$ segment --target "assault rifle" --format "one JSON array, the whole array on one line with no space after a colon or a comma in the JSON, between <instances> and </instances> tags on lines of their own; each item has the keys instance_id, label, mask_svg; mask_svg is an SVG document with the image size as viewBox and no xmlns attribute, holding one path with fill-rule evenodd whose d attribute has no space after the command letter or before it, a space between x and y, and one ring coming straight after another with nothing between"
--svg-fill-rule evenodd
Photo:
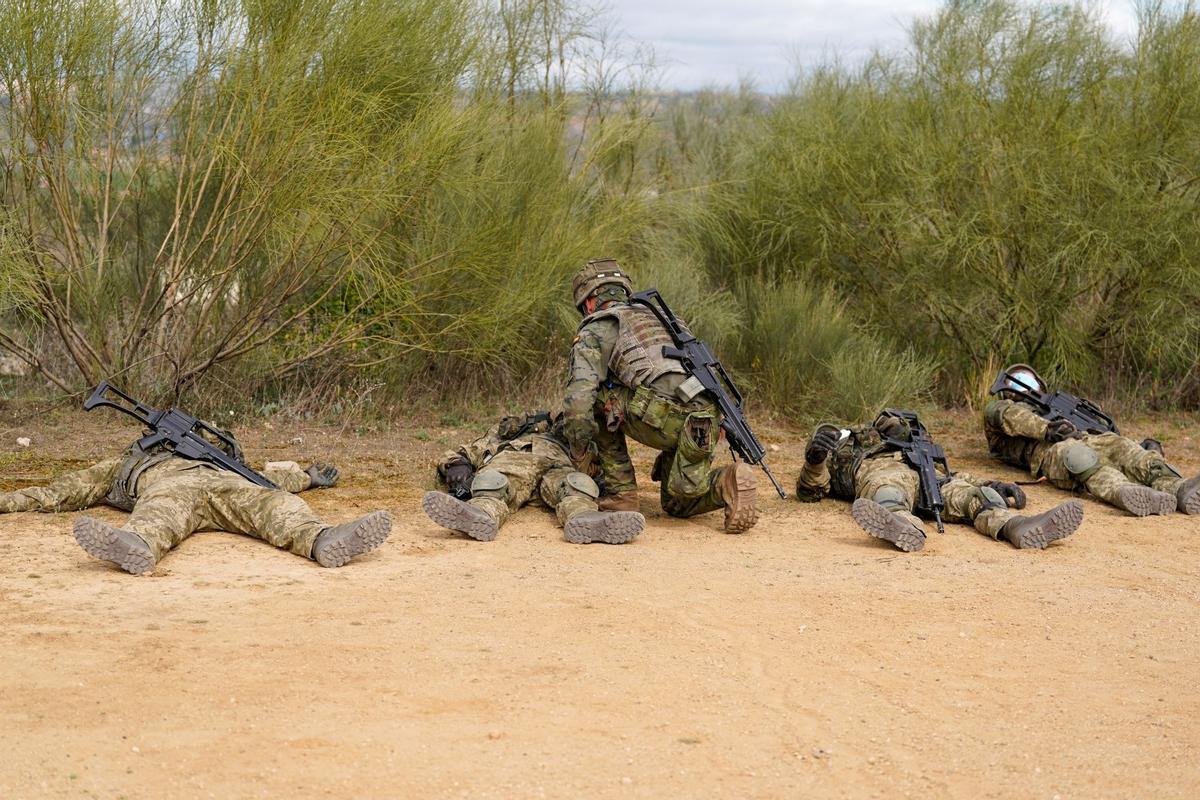
<instances>
[{"instance_id":1,"label":"assault rifle","mask_svg":"<svg viewBox=\"0 0 1200 800\"><path fill-rule=\"evenodd\" d=\"M1038 410L1040 416L1051 422L1062 419L1071 423L1078 430L1096 434L1109 432L1120 433L1115 422L1091 401L1062 392L1043 392L1036 386L1031 385L1019 375L1005 369L999 375L989 391L992 396L1002 391L1010 391Z\"/></svg>"},{"instance_id":2,"label":"assault rifle","mask_svg":"<svg viewBox=\"0 0 1200 800\"><path fill-rule=\"evenodd\" d=\"M899 451L908 465L918 472L920 479L920 495L917 505L917 509L933 514L939 533L944 533L944 526L941 517L945 504L940 488L943 479L939 475L936 468L940 464L948 478L951 474L943 447L934 443L915 412L895 409L884 409L875 420L874 427L880 434L885 444ZM895 417L905 422L910 433L910 440L904 440L886 436L880 429L880 421L885 417Z\"/></svg>"},{"instance_id":3,"label":"assault rifle","mask_svg":"<svg viewBox=\"0 0 1200 800\"><path fill-rule=\"evenodd\" d=\"M760 466L768 477L781 498L787 499L787 495L765 462L765 450L750 428L743 412L744 398L707 344L693 336L684 323L675 316L655 288L632 295L630 302L650 309L667 330L675 346L671 347L663 346L663 357L681 361L689 374L716 400L722 416L721 426L734 453L747 463Z\"/></svg>"},{"instance_id":4,"label":"assault rifle","mask_svg":"<svg viewBox=\"0 0 1200 800\"><path fill-rule=\"evenodd\" d=\"M231 437L196 418L174 408L163 411L148 407L113 386L107 381L102 381L83 404L85 412L100 407L110 407L136 419L150 431L138 441L138 447L145 452L161 445L178 456L203 462L234 473L259 486L274 489L278 486L250 468L242 461L231 454L237 452L237 443ZM220 448L205 437L210 437L220 443ZM108 398L115 395L116 401Z\"/></svg>"}]
</instances>

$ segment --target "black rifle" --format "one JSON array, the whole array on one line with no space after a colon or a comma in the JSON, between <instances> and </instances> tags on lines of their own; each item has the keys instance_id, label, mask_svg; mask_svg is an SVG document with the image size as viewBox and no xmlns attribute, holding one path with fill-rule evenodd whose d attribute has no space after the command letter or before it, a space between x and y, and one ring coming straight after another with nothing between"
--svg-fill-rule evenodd
<instances>
[{"instance_id":1,"label":"black rifle","mask_svg":"<svg viewBox=\"0 0 1200 800\"><path fill-rule=\"evenodd\" d=\"M1006 370L1001 372L989 391L992 396L1002 391L1012 392L1037 409L1040 416L1048 421L1067 420L1078 430L1096 434L1109 432L1120 433L1115 422L1091 401L1062 392L1042 392L1038 387L1030 385L1018 375Z\"/></svg>"},{"instance_id":2,"label":"black rifle","mask_svg":"<svg viewBox=\"0 0 1200 800\"><path fill-rule=\"evenodd\" d=\"M684 323L675 316L655 288L632 295L630 302L644 306L651 310L669 333L675 346L671 347L663 346L663 357L680 361L691 376L695 377L707 392L716 400L722 416L721 426L734 453L750 464L760 466L768 477L781 498L787 499L787 495L765 462L766 451L754 435L745 418L743 397L719 361L706 344L693 336Z\"/></svg>"},{"instance_id":3,"label":"black rifle","mask_svg":"<svg viewBox=\"0 0 1200 800\"><path fill-rule=\"evenodd\" d=\"M943 447L934 443L915 412L895 409L884 409L876 419L873 425L887 445L899 451L907 464L919 473L920 481L920 495L916 509L933 515L936 521L938 533L945 533L941 515L945 505L940 489L943 478L939 476L936 468L939 464L945 471L945 479L950 478L951 474ZM894 417L906 422L911 439L905 440L889 437L880 430L880 422L885 417Z\"/></svg>"},{"instance_id":4,"label":"black rifle","mask_svg":"<svg viewBox=\"0 0 1200 800\"><path fill-rule=\"evenodd\" d=\"M147 452L157 446L162 445L178 456L203 462L234 473L259 486L274 489L279 487L230 454L236 452L237 443L229 436L198 419L174 408L163 411L153 409L135 400L106 381L102 381L83 404L85 412L97 407L111 407L140 421L149 431L138 443L139 448ZM205 435L210 436L229 450L227 451L213 444ZM107 395L114 395L120 402L111 401Z\"/></svg>"}]
</instances>

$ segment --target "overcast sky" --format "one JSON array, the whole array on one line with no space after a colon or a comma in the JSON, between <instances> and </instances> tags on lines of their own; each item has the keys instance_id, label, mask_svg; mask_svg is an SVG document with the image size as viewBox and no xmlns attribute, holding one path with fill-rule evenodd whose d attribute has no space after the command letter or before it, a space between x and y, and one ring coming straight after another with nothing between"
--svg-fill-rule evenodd
<instances>
[{"instance_id":1,"label":"overcast sky","mask_svg":"<svg viewBox=\"0 0 1200 800\"><path fill-rule=\"evenodd\" d=\"M742 74L754 78L760 89L781 89L791 71L791 63L819 61L823 53L836 52L850 59L865 55L875 46L903 45L906 25L915 16L929 14L941 4L936 0L699 0L608 0L614 25L632 40L650 43L664 70L663 85L672 88L690 89L711 84L734 84ZM1113 28L1124 35L1134 32L1133 0L1097 0Z\"/></svg>"}]
</instances>

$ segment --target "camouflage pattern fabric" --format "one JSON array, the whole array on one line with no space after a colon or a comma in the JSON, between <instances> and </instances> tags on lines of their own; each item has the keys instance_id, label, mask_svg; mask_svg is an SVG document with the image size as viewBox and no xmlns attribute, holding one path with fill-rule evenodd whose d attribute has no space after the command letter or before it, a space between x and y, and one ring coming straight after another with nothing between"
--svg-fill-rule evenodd
<instances>
[{"instance_id":1,"label":"camouflage pattern fabric","mask_svg":"<svg viewBox=\"0 0 1200 800\"><path fill-rule=\"evenodd\" d=\"M661 452L655 477L659 482L663 510L671 516L687 517L719 509L725 505L718 488L724 469L712 469L719 435L720 414L715 404L704 393L689 402L678 401L676 392L689 376L681 373L662 374L649 385L630 387L616 382L609 369L621 328L615 318L598 314L582 326L573 344L564 402L564 433L570 453L581 454L592 444L596 448L597 472L602 475L606 495L634 491L637 487L635 471L628 452L627 436Z\"/></svg>"},{"instance_id":2,"label":"camouflage pattern fabric","mask_svg":"<svg viewBox=\"0 0 1200 800\"><path fill-rule=\"evenodd\" d=\"M1112 505L1119 505L1117 498L1120 489L1131 484L1147 486L1174 495L1185 480L1157 451L1144 449L1139 443L1114 433L1088 434L1054 443L1045 441L1048 424L1031 405L1004 399L995 399L984 410L984 429L992 454L1000 460L1028 471L1035 478L1043 478L1058 488L1071 491L1083 490ZM1098 457L1100 468L1081 482L1072 476L1066 466L1067 453L1081 445L1090 449Z\"/></svg>"},{"instance_id":3,"label":"camouflage pattern fabric","mask_svg":"<svg viewBox=\"0 0 1200 800\"><path fill-rule=\"evenodd\" d=\"M439 476L444 479L446 463L457 458L466 458L476 470L494 470L507 477L508 487L502 496L475 496L466 502L485 510L501 527L516 510L531 502L539 502L554 510L561 526L577 514L597 511L596 500L571 486L568 477L579 473L567 452L565 444L549 433L536 433L510 440L501 436L498 425L492 427L485 435L444 455L438 469Z\"/></svg>"},{"instance_id":4,"label":"camouflage pattern fabric","mask_svg":"<svg viewBox=\"0 0 1200 800\"><path fill-rule=\"evenodd\" d=\"M864 449L863 442L878 441L869 434L870 426L857 426L840 442L838 448L821 464L813 465L806 462L798 480L796 490L798 499L812 502L829 495L846 501L861 498L875 499L882 490L890 490L897 502L884 503L894 513L919 529L923 529L923 523L914 511L920 490L920 475L906 463L900 453L876 448ZM981 487L984 482L965 473L956 473L940 487L946 504L942 516L944 521L972 524L980 532L994 539L998 538L1004 525L1016 515L1007 508L990 508Z\"/></svg>"},{"instance_id":5,"label":"camouflage pattern fabric","mask_svg":"<svg viewBox=\"0 0 1200 800\"><path fill-rule=\"evenodd\" d=\"M222 530L254 536L308 558L314 539L326 526L301 499L291 494L309 488L312 478L294 462L270 463L262 472L281 489L260 488L237 475L184 458L172 457L146 470L137 481L135 506L124 528L143 536L158 559L193 532L204 530ZM21 511L63 512L79 510L100 504L111 490L117 473L125 460L125 455L61 476L44 487L33 487L0 495L0 512Z\"/></svg>"}]
</instances>

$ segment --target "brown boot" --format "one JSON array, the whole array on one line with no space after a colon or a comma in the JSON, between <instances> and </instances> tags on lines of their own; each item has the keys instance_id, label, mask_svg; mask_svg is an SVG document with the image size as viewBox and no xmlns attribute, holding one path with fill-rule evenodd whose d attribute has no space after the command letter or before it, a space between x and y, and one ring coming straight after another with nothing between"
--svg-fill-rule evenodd
<instances>
[{"instance_id":1,"label":"brown boot","mask_svg":"<svg viewBox=\"0 0 1200 800\"><path fill-rule=\"evenodd\" d=\"M1075 532L1082 522L1084 512L1083 505L1077 500L1071 500L1041 514L1030 516L1016 516L1009 520L1001 530L1001 536L1015 546L1022 549L1043 549L1051 542L1065 538Z\"/></svg>"},{"instance_id":2,"label":"brown boot","mask_svg":"<svg viewBox=\"0 0 1200 800\"><path fill-rule=\"evenodd\" d=\"M619 511L638 512L640 508L638 492L634 490L601 496L597 502L598 510L607 512L615 512Z\"/></svg>"},{"instance_id":3,"label":"brown boot","mask_svg":"<svg viewBox=\"0 0 1200 800\"><path fill-rule=\"evenodd\" d=\"M718 490L725 505L724 530L729 533L742 533L753 527L758 520L759 513L756 507L756 496L757 476L755 470L745 463L737 463L724 469L718 481Z\"/></svg>"},{"instance_id":4,"label":"brown boot","mask_svg":"<svg viewBox=\"0 0 1200 800\"><path fill-rule=\"evenodd\" d=\"M118 528L100 520L86 516L76 519L73 526L74 537L81 547L92 556L115 564L130 574L139 575L148 573L154 568L156 560L147 542L140 536L133 532Z\"/></svg>"},{"instance_id":5,"label":"brown boot","mask_svg":"<svg viewBox=\"0 0 1200 800\"><path fill-rule=\"evenodd\" d=\"M1178 510L1183 513L1191 515L1200 514L1200 475L1190 479L1183 483L1176 492Z\"/></svg>"}]
</instances>

